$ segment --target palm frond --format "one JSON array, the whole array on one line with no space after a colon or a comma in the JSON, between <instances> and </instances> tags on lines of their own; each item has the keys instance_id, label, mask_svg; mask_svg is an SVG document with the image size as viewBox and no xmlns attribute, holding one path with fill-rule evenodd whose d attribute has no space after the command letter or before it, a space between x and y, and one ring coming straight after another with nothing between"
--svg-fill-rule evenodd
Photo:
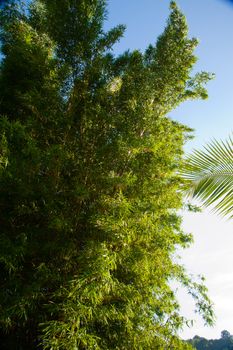
<instances>
[{"instance_id":1,"label":"palm frond","mask_svg":"<svg viewBox=\"0 0 233 350\"><path fill-rule=\"evenodd\" d=\"M229 139L224 141L220 140L221 141L214 140L205 146L203 150L195 150L186 160L184 168L182 171L182 175L185 179L189 180L191 185L188 194L195 198L199 198L203 203L204 206L213 206L215 211L224 216L233 218L233 140L231 136Z\"/></svg>"}]
</instances>

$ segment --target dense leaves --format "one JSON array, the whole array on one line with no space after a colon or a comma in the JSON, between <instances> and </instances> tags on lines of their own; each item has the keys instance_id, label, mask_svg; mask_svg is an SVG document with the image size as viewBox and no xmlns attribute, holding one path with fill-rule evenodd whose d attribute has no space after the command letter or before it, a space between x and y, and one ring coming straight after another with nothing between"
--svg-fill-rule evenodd
<instances>
[{"instance_id":1,"label":"dense leaves","mask_svg":"<svg viewBox=\"0 0 233 350\"><path fill-rule=\"evenodd\" d=\"M221 338L219 339L207 339L202 337L196 336L192 339L188 341L195 349L200 350L232 350L233 348L233 338L228 331L225 330L221 332Z\"/></svg>"},{"instance_id":2,"label":"dense leaves","mask_svg":"<svg viewBox=\"0 0 233 350\"><path fill-rule=\"evenodd\" d=\"M180 313L175 293L170 286L173 279L179 281L195 299L197 308L208 324L213 322L213 314L204 283L191 280L176 257L176 248L188 246L193 238L181 230L181 218L176 214L182 205L182 180L176 173L182 162L183 146L190 129L170 119L166 114L180 103L189 98L207 97L203 85L210 77L206 73L190 76L195 59L193 52L197 41L187 37L187 25L184 17L173 2L166 29L154 46L149 46L145 53L137 51L127 52L115 58L110 49L123 33L125 27L119 26L106 33L102 30L105 13L105 0L64 0L58 1L34 0L26 10L16 2L5 7L1 14L2 29L1 34L3 56L0 75L1 108L0 133L1 137L0 170L1 249L0 253L1 273L1 341L3 349L102 349L188 349L189 345L180 341L176 334L186 321Z\"/></svg>"}]
</instances>

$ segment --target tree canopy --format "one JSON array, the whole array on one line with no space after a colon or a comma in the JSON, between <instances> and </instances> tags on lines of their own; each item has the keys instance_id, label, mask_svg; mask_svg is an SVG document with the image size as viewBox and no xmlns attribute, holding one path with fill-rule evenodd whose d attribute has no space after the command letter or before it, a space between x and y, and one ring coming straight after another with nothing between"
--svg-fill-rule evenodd
<instances>
[{"instance_id":1,"label":"tree canopy","mask_svg":"<svg viewBox=\"0 0 233 350\"><path fill-rule=\"evenodd\" d=\"M191 76L191 71L196 59L193 53L198 40L188 38L188 30L185 18L174 2L164 31L154 46L150 45L145 52L127 51L118 56L113 55L112 47L124 33L125 27L120 25L106 32L102 29L106 15L106 2L102 0L34 0L25 6L18 1L8 1L1 9L1 26L0 109L0 197L1 223L0 270L2 287L0 292L1 310L1 349L101 350L120 349L188 349L189 345L180 340L177 333L187 321L180 313L175 292L170 285L173 280L180 282L195 299L197 310L210 325L213 321L213 312L202 280L197 281L190 278L176 256L177 248L188 247L193 237L181 230L181 217L177 214L183 202L181 189L184 183L177 170L181 167L184 143L188 137L190 129L169 118L168 113L186 99L206 98L207 94L203 85L211 78L206 72Z\"/></svg>"},{"instance_id":2,"label":"tree canopy","mask_svg":"<svg viewBox=\"0 0 233 350\"><path fill-rule=\"evenodd\" d=\"M195 349L200 350L233 350L233 337L227 330L223 330L221 333L221 338L219 339L205 339L207 338L196 336L192 338L194 339L189 340L189 342Z\"/></svg>"}]
</instances>

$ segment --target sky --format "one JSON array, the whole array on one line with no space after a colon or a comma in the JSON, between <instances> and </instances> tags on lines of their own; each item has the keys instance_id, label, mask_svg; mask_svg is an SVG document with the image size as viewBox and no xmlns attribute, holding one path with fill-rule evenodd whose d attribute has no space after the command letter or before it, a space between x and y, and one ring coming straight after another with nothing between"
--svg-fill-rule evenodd
<instances>
[{"instance_id":1,"label":"sky","mask_svg":"<svg viewBox=\"0 0 233 350\"><path fill-rule=\"evenodd\" d=\"M194 101L185 103L169 114L171 117L195 129L195 137L186 147L186 151L190 152L193 148L199 148L207 142L214 138L219 139L226 139L233 130L233 0L177 0L177 3L187 18L191 37L199 38L199 45L195 53L199 59L193 71L208 71L216 74L215 79L208 84L209 99L204 101ZM181 256L185 265L190 273L195 275L200 274L205 276L210 298L213 302L217 320L214 328L206 327L197 315L193 313L193 303L183 291L178 293L182 314L196 320L192 329L187 328L180 334L184 338L190 338L197 334L207 338L219 338L222 330L226 329L233 335L233 221L228 221L215 215L209 210L205 210L201 213L196 214L190 213L184 213L183 226L186 232L192 232L195 241L192 247L182 252ZM120 24L125 24L127 28L123 39L115 47L115 53L121 53L126 50L139 49L143 51L150 43L155 43L157 36L163 32L169 12L169 0L109 0L107 28Z\"/></svg>"}]
</instances>

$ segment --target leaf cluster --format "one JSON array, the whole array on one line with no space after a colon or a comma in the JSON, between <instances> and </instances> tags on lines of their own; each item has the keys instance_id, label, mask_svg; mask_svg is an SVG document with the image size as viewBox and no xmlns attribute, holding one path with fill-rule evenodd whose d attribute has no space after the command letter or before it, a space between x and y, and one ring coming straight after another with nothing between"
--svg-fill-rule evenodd
<instances>
[{"instance_id":1,"label":"leaf cluster","mask_svg":"<svg viewBox=\"0 0 233 350\"><path fill-rule=\"evenodd\" d=\"M233 188L233 141L230 136L229 139L225 141L220 141L214 140L205 146L203 150L195 150L186 160L183 171L183 177L190 182L190 187L188 193L195 198L201 199L204 206L214 206L214 211L222 215L232 218L233 206L232 194Z\"/></svg>"},{"instance_id":2,"label":"leaf cluster","mask_svg":"<svg viewBox=\"0 0 233 350\"><path fill-rule=\"evenodd\" d=\"M175 279L181 282L196 301L197 309L209 324L213 318L211 304L202 281L194 283L176 259L176 248L188 246L193 238L181 230L181 219L177 213L182 206L182 178L176 173L182 162L183 146L190 129L170 119L167 114L177 105L189 98L203 97L203 85L209 78L208 74L191 77L191 70L195 60L193 52L197 41L187 38L187 25L184 17L173 2L166 30L159 38L155 46L151 46L143 53L138 51L126 52L116 58L110 50L122 35L125 27L119 26L105 33L102 26L106 13L104 0L58 1L34 0L25 12L10 4L2 13L2 54L0 84L1 171L0 175L1 247L0 255L2 288L0 293L1 307L1 333L3 348L68 350L75 349L189 349L176 335L186 321L180 313L175 293L169 283Z\"/></svg>"}]
</instances>

